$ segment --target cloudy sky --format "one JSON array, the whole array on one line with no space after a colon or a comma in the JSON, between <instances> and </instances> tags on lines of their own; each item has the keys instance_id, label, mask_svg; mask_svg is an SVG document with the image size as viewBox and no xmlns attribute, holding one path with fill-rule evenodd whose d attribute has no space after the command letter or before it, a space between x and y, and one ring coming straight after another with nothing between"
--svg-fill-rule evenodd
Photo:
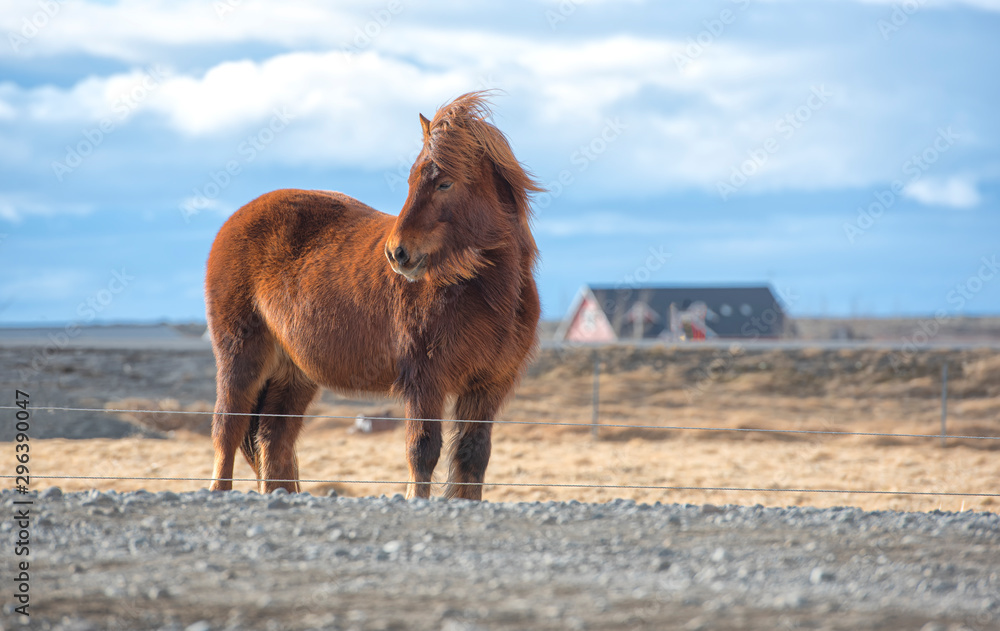
<instances>
[{"instance_id":1,"label":"cloudy sky","mask_svg":"<svg viewBox=\"0 0 1000 631\"><path fill-rule=\"evenodd\" d=\"M405 176L421 140L417 118L465 91L496 87L495 122L509 137L517 155L550 189L536 199L534 228L543 256L539 277L546 317L561 317L581 284L771 283L794 315L984 314L1000 312L1000 80L1000 1L664 1L352 2L4 0L0 19L0 323L202 320L204 260L216 231L231 212L265 191L288 187L339 190L394 215L405 199Z\"/></svg>"}]
</instances>

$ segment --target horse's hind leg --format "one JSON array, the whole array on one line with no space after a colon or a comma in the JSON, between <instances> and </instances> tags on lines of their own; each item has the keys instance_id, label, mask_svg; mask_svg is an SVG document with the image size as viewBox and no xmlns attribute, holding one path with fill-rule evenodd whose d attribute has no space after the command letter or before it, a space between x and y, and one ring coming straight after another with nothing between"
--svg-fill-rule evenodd
<instances>
[{"instance_id":1,"label":"horse's hind leg","mask_svg":"<svg viewBox=\"0 0 1000 631\"><path fill-rule=\"evenodd\" d=\"M240 388L224 387L220 376L220 384L217 389L215 401L215 414L212 418L212 443L215 448L215 464L212 470L212 491L230 491L233 487L233 467L236 462L236 451L245 440L250 427L251 415L257 411L261 386L259 382ZM244 451L251 466L256 470L256 464L244 445Z\"/></svg>"},{"instance_id":2,"label":"horse's hind leg","mask_svg":"<svg viewBox=\"0 0 1000 631\"><path fill-rule=\"evenodd\" d=\"M212 438L215 452L211 490L216 491L227 491L232 489L232 479L236 452L249 427L251 413L256 402L256 397L245 393L224 393L218 393L212 425Z\"/></svg>"},{"instance_id":3,"label":"horse's hind leg","mask_svg":"<svg viewBox=\"0 0 1000 631\"><path fill-rule=\"evenodd\" d=\"M455 407L455 417L458 421L454 442L447 487L444 494L445 498L455 498L481 500L485 473L491 454L491 437L495 416L513 385L512 381L509 385L492 384L488 386L482 385L458 396ZM490 421L488 422L461 422L462 420L471 421Z\"/></svg>"},{"instance_id":4,"label":"horse's hind leg","mask_svg":"<svg viewBox=\"0 0 1000 631\"><path fill-rule=\"evenodd\" d=\"M266 378L266 373L272 362L274 350L273 343L266 335L248 335L238 343L233 343L227 338L214 339L217 367L217 395L212 427L212 436L215 453L211 490L231 490L235 455L250 428L251 416L260 405L259 397Z\"/></svg>"},{"instance_id":5,"label":"horse's hind leg","mask_svg":"<svg viewBox=\"0 0 1000 631\"><path fill-rule=\"evenodd\" d=\"M267 417L266 414L299 415L304 413L318 391L318 386L286 357L268 382L263 405L260 409L259 427L256 439L259 488L262 493L268 493L278 488L284 488L290 492L299 492L298 478L299 474L295 451L295 443L303 424L303 418L280 416Z\"/></svg>"}]
</instances>

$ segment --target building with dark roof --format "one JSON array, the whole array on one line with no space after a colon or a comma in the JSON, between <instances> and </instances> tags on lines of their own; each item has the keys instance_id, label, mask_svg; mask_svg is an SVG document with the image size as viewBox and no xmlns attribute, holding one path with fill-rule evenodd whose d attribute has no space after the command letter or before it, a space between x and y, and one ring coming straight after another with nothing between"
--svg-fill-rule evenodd
<instances>
[{"instance_id":1,"label":"building with dark roof","mask_svg":"<svg viewBox=\"0 0 1000 631\"><path fill-rule=\"evenodd\" d=\"M583 286L555 335L555 341L590 342L606 342L659 339L667 341L681 341L718 338L736 339L777 338L782 335L785 321L784 310L769 286L729 286L617 287Z\"/></svg>"}]
</instances>

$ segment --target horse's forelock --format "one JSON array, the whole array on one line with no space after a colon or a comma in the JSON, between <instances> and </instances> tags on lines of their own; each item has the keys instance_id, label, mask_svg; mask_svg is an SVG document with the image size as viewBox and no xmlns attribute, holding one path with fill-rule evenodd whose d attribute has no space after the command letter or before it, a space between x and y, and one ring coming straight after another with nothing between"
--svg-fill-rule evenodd
<instances>
[{"instance_id":1,"label":"horse's forelock","mask_svg":"<svg viewBox=\"0 0 1000 631\"><path fill-rule=\"evenodd\" d=\"M531 215L529 194L544 191L542 187L514 156L509 143L503 133L489 121L492 115L488 99L491 91L477 91L462 95L439 109L430 124L431 133L428 142L428 151L431 159L455 177L467 182L478 172L479 163L484 156L491 162L498 173L509 184L519 215L526 220Z\"/></svg>"}]
</instances>

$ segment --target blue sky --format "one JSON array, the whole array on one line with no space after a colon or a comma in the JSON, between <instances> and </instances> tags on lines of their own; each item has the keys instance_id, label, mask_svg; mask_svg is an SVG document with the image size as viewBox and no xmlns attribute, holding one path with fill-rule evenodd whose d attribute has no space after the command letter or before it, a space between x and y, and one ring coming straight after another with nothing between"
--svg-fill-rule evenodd
<instances>
[{"instance_id":1,"label":"blue sky","mask_svg":"<svg viewBox=\"0 0 1000 631\"><path fill-rule=\"evenodd\" d=\"M641 2L625 0L493 3L188 1L45 2L13 0L0 9L0 303L0 324L203 319L202 275L213 236L229 213L265 191L288 187L339 190L392 214L406 198L402 181L420 141L417 113L431 114L439 105L468 90L498 87L494 120L509 137L519 157L551 190L536 200L534 230L543 255L538 275L546 317L561 317L582 283L714 284L768 282L778 289L792 315L1000 314L1000 212L1000 80L1000 3L994 0Z\"/></svg>"}]
</instances>

